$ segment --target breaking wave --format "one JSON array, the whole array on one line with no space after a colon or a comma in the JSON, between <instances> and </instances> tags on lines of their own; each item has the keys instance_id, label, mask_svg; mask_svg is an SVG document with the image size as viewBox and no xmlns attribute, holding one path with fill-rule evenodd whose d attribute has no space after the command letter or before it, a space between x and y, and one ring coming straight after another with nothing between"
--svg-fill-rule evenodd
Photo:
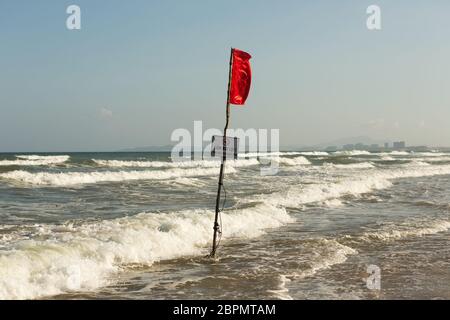
<instances>
[{"instance_id":1,"label":"breaking wave","mask_svg":"<svg viewBox=\"0 0 450 320\"><path fill-rule=\"evenodd\" d=\"M342 164L323 163L325 167L335 168L348 169L364 169L373 168L375 167L372 163L368 162L362 162L360 163Z\"/></svg>"},{"instance_id":2,"label":"breaking wave","mask_svg":"<svg viewBox=\"0 0 450 320\"><path fill-rule=\"evenodd\" d=\"M416 156L433 157L448 156L450 155L449 153L435 152L420 152L418 153L417 153L412 154Z\"/></svg>"},{"instance_id":3,"label":"breaking wave","mask_svg":"<svg viewBox=\"0 0 450 320\"><path fill-rule=\"evenodd\" d=\"M83 184L92 184L102 182L114 182L136 180L159 180L176 178L181 177L188 177L214 175L218 173L216 168L198 168L184 169L177 168L165 171L119 171L77 172L55 173L43 172L33 173L21 170L12 171L0 175L0 178L7 179L32 185L43 186L69 186ZM235 169L230 167L226 169L226 173L236 173Z\"/></svg>"},{"instance_id":4,"label":"breaking wave","mask_svg":"<svg viewBox=\"0 0 450 320\"><path fill-rule=\"evenodd\" d=\"M358 253L355 249L342 244L333 239L310 239L305 242L304 245L307 249L305 250L310 254L307 254L307 261L304 262L304 266L300 267L300 270L290 275L293 278L303 278L312 276L318 272L318 271L327 269L334 265L344 263L350 255L354 255Z\"/></svg>"},{"instance_id":5,"label":"breaking wave","mask_svg":"<svg viewBox=\"0 0 450 320\"><path fill-rule=\"evenodd\" d=\"M239 154L239 157L250 157L248 158L257 157L271 157L286 156L299 155L302 153L300 152L251 152L247 153L243 153Z\"/></svg>"},{"instance_id":6,"label":"breaking wave","mask_svg":"<svg viewBox=\"0 0 450 320\"><path fill-rule=\"evenodd\" d=\"M367 151L361 150L350 150L346 151L337 151L332 154L337 155L352 156L359 155L371 155L371 153Z\"/></svg>"},{"instance_id":7,"label":"breaking wave","mask_svg":"<svg viewBox=\"0 0 450 320\"><path fill-rule=\"evenodd\" d=\"M411 155L411 153L404 151L393 151L386 153L387 155L402 156L407 155Z\"/></svg>"},{"instance_id":8,"label":"breaking wave","mask_svg":"<svg viewBox=\"0 0 450 320\"><path fill-rule=\"evenodd\" d=\"M0 251L0 299L27 299L60 294L75 291L89 291L108 284L108 277L124 268L129 264L139 264L150 265L157 261L182 257L205 254L210 241L213 212L205 210L189 210L180 212L164 214L141 213L135 216L78 225L71 223L60 225L36 225L34 232L37 240L19 240L9 244L12 249ZM224 212L222 216L223 224L227 231L223 238L250 238L262 235L265 229L274 228L293 221L284 209L278 208L265 204L261 204L254 207Z\"/></svg>"},{"instance_id":9,"label":"breaking wave","mask_svg":"<svg viewBox=\"0 0 450 320\"><path fill-rule=\"evenodd\" d=\"M18 160L0 160L0 166L41 166L46 165L63 163L69 160L70 156L66 155L58 156L48 156L26 155L17 155Z\"/></svg>"},{"instance_id":10,"label":"breaking wave","mask_svg":"<svg viewBox=\"0 0 450 320\"><path fill-rule=\"evenodd\" d=\"M132 161L110 160L103 160L91 159L98 165L108 167L132 167L155 168L197 168L195 167L211 168L220 167L221 161L215 160L203 160L181 161L176 161L172 162L166 161ZM242 160L227 160L226 163L227 167L241 167L259 165L259 161L256 159L250 159L246 160L240 159Z\"/></svg>"},{"instance_id":11,"label":"breaking wave","mask_svg":"<svg viewBox=\"0 0 450 320\"><path fill-rule=\"evenodd\" d=\"M327 200L339 198L345 195L351 195L355 196L371 192L374 190L383 189L393 186L391 180L400 178L432 176L437 175L450 175L450 165L438 166L412 166L409 164L403 168L387 170L372 170L368 172L361 173L355 177L347 178L343 178L342 181L294 186L286 191L272 193L270 197L267 201L272 204L277 206L292 207L297 207L304 204L319 202ZM258 199L265 198L266 196L261 195L255 197Z\"/></svg>"},{"instance_id":12,"label":"breaking wave","mask_svg":"<svg viewBox=\"0 0 450 320\"><path fill-rule=\"evenodd\" d=\"M46 156L38 155L16 155L15 157L19 159L32 160L67 160L71 157L67 155L60 155L56 156L52 155L44 155Z\"/></svg>"},{"instance_id":13,"label":"breaking wave","mask_svg":"<svg viewBox=\"0 0 450 320\"><path fill-rule=\"evenodd\" d=\"M435 234L441 232L445 232L450 229L450 221L444 220L438 220L434 221L422 221L415 223L417 224L407 223L398 225L390 225L384 226L379 230L371 232L365 232L360 238L365 241L371 241L375 240L382 241L388 241L402 239L412 237L418 237Z\"/></svg>"},{"instance_id":14,"label":"breaking wave","mask_svg":"<svg viewBox=\"0 0 450 320\"><path fill-rule=\"evenodd\" d=\"M310 165L311 163L309 160L302 156L298 157L292 158L281 158L283 157L276 158L272 158L272 160L281 164L289 166L306 165Z\"/></svg>"},{"instance_id":15,"label":"breaking wave","mask_svg":"<svg viewBox=\"0 0 450 320\"><path fill-rule=\"evenodd\" d=\"M308 156L328 156L329 154L328 152L318 151L312 151L308 152L300 152L300 154Z\"/></svg>"}]
</instances>

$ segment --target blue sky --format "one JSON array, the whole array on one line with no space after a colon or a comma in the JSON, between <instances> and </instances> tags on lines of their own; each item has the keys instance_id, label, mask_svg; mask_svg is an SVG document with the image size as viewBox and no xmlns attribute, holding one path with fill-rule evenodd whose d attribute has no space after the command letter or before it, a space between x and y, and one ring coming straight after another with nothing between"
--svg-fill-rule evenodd
<instances>
[{"instance_id":1,"label":"blue sky","mask_svg":"<svg viewBox=\"0 0 450 320\"><path fill-rule=\"evenodd\" d=\"M237 128L279 128L282 145L312 145L340 138L365 135L381 141L404 139L410 144L450 145L450 2L444 0L422 1L366 1L362 0L326 1L180 1L121 1L1 0L0 5L0 39L1 47L0 72L0 151L101 151L143 146L168 144L173 130L177 128L192 129L194 120L204 120L204 127L223 128L229 53L231 45L252 53L253 85L246 107L233 107L231 126ZM382 9L382 31L369 31L366 27L366 8L373 3ZM66 30L66 7L72 4L81 6L81 31Z\"/></svg>"}]
</instances>

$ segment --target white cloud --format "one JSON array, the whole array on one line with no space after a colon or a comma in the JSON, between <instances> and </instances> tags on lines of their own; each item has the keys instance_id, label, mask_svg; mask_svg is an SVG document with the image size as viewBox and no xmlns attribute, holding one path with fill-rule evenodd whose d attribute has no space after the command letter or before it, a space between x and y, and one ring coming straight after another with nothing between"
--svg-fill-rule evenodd
<instances>
[{"instance_id":1,"label":"white cloud","mask_svg":"<svg viewBox=\"0 0 450 320\"><path fill-rule=\"evenodd\" d=\"M102 118L112 118L113 114L114 113L110 110L106 108L102 107L100 110L100 114Z\"/></svg>"}]
</instances>

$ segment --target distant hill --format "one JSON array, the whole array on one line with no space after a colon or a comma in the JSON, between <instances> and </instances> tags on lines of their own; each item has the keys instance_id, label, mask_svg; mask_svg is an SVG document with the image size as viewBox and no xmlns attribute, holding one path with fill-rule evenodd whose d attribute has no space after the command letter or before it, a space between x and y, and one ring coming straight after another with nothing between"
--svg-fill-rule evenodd
<instances>
[{"instance_id":1,"label":"distant hill","mask_svg":"<svg viewBox=\"0 0 450 320\"><path fill-rule=\"evenodd\" d=\"M356 136L352 137L342 138L319 144L307 146L284 145L280 146L280 150L287 151L297 151L322 150L330 146L336 146L340 149L343 145L350 144L354 144L361 143L367 145L377 144L381 146L387 141L376 140L366 136ZM152 146L129 148L120 150L117 152L170 152L174 146L171 145L165 145L161 146ZM195 150L197 151L201 151L201 148L196 147Z\"/></svg>"}]
</instances>

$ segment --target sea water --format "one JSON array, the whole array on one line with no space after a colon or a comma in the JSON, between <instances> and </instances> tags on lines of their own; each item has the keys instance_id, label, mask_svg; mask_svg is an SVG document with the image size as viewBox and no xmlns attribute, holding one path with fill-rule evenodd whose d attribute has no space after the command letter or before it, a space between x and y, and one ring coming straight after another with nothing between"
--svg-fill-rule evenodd
<instances>
[{"instance_id":1,"label":"sea water","mask_svg":"<svg viewBox=\"0 0 450 320\"><path fill-rule=\"evenodd\" d=\"M359 299L418 298L433 299L450 299L450 188L450 153L438 152L417 153L401 152L372 153L363 151L327 152L291 152L248 154L227 164L224 182L226 196L221 221L223 232L216 260L205 258L211 247L215 201L220 163L209 160L171 162L170 153L75 153L53 154L0 154L0 299L97 299ZM261 175L261 158L270 158L278 163L279 169L275 175ZM379 289L368 286L369 265L379 268Z\"/></svg>"}]
</instances>

